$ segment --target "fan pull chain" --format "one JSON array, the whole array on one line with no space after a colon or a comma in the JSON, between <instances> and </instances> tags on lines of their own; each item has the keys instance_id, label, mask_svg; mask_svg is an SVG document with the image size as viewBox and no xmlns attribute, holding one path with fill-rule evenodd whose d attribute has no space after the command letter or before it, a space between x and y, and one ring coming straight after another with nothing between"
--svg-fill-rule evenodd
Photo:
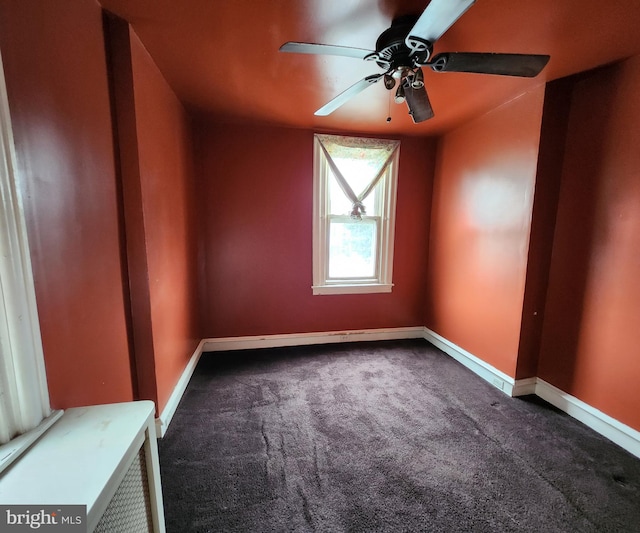
<instances>
[{"instance_id":1,"label":"fan pull chain","mask_svg":"<svg viewBox=\"0 0 640 533\"><path fill-rule=\"evenodd\" d=\"M386 120L387 123L390 123L392 119L390 109L391 111L391 92L389 92L388 107L388 116Z\"/></svg>"}]
</instances>

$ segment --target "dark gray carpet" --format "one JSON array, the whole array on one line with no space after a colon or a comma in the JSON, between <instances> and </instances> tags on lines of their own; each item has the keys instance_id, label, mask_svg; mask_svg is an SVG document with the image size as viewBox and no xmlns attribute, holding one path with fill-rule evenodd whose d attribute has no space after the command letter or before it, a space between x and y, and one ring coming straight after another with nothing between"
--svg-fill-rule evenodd
<instances>
[{"instance_id":1,"label":"dark gray carpet","mask_svg":"<svg viewBox=\"0 0 640 533\"><path fill-rule=\"evenodd\" d=\"M640 532L640 460L561 412L534 397L511 399L423 340L334 345L204 354L164 439L159 444L166 519L169 533L202 532L592 532Z\"/></svg>"}]
</instances>

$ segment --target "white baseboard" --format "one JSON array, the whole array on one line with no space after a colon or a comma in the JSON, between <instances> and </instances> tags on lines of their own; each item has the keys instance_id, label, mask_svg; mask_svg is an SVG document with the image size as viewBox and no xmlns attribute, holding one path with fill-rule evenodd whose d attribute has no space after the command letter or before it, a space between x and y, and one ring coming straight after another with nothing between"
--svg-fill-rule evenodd
<instances>
[{"instance_id":1,"label":"white baseboard","mask_svg":"<svg viewBox=\"0 0 640 533\"><path fill-rule=\"evenodd\" d=\"M431 343L472 371L486 381L510 396L515 396L514 392L518 392L518 395L522 395L521 389L524 389L513 378L448 340L431 330L425 327L424 330L424 338Z\"/></svg>"},{"instance_id":2,"label":"white baseboard","mask_svg":"<svg viewBox=\"0 0 640 533\"><path fill-rule=\"evenodd\" d=\"M335 343L423 338L423 326L415 327L393 328L362 330L353 330L326 332L319 332L255 336L214 338L204 339L204 346L203 351L219 351L253 349Z\"/></svg>"},{"instance_id":3,"label":"white baseboard","mask_svg":"<svg viewBox=\"0 0 640 533\"><path fill-rule=\"evenodd\" d=\"M514 397L530 394L534 394L571 416L636 456L640 458L640 432L639 432L580 400L568 394L539 378L533 377L517 380L509 376L429 329L425 328L424 338L468 368L482 378L507 394Z\"/></svg>"},{"instance_id":4,"label":"white baseboard","mask_svg":"<svg viewBox=\"0 0 640 533\"><path fill-rule=\"evenodd\" d=\"M515 397L535 394L537 379L536 377L532 377L528 378L520 379L515 380L515 383L512 392L511 396Z\"/></svg>"},{"instance_id":5,"label":"white baseboard","mask_svg":"<svg viewBox=\"0 0 640 533\"><path fill-rule=\"evenodd\" d=\"M580 400L566 393L538 377L535 389L536 395L583 423L592 429L636 456L640 458L640 432L639 432Z\"/></svg>"},{"instance_id":6,"label":"white baseboard","mask_svg":"<svg viewBox=\"0 0 640 533\"><path fill-rule=\"evenodd\" d=\"M158 438L164 437L173 416L184 393L197 364L203 352L208 352L265 348L348 342L389 340L423 338L423 326L415 327L393 328L367 330L354 330L327 332L236 337L212 338L202 339L183 372L160 416L156 420L156 431Z\"/></svg>"},{"instance_id":7,"label":"white baseboard","mask_svg":"<svg viewBox=\"0 0 640 533\"><path fill-rule=\"evenodd\" d=\"M156 420L157 437L163 437L183 395L202 353L209 352L334 343L423 338L431 343L472 371L486 381L510 396L517 396L535 394L576 419L636 456L640 458L640 432L637 431L537 377L516 380L474 355L451 342L428 328L420 326L414 327L360 330L255 336L215 338L202 339L192 356L161 414Z\"/></svg>"},{"instance_id":8,"label":"white baseboard","mask_svg":"<svg viewBox=\"0 0 640 533\"><path fill-rule=\"evenodd\" d=\"M202 340L192 355L165 406L161 414L155 421L157 438L164 437L173 416L191 378L202 353L205 342L206 341Z\"/></svg>"}]
</instances>

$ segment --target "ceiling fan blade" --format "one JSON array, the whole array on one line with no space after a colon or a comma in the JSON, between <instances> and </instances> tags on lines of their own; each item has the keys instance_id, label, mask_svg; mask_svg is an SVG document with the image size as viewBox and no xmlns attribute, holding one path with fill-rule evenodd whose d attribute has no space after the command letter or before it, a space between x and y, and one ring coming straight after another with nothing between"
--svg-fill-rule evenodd
<instances>
[{"instance_id":1,"label":"ceiling fan blade","mask_svg":"<svg viewBox=\"0 0 640 533\"><path fill-rule=\"evenodd\" d=\"M319 116L326 116L330 114L345 103L354 96L380 80L385 74L376 74L374 75L368 76L348 88L315 112L314 115Z\"/></svg>"},{"instance_id":2,"label":"ceiling fan blade","mask_svg":"<svg viewBox=\"0 0 640 533\"><path fill-rule=\"evenodd\" d=\"M407 106L414 122L417 123L427 120L433 117L434 113L430 103L426 89L424 87L416 89L409 85L404 87Z\"/></svg>"},{"instance_id":3,"label":"ceiling fan blade","mask_svg":"<svg viewBox=\"0 0 640 533\"><path fill-rule=\"evenodd\" d=\"M372 53L372 51L358 48L313 43L293 42L287 42L282 45L279 50L283 52L319 55L329 55L349 57L363 59Z\"/></svg>"},{"instance_id":4,"label":"ceiling fan blade","mask_svg":"<svg viewBox=\"0 0 640 533\"><path fill-rule=\"evenodd\" d=\"M508 54L494 53L444 53L436 55L428 65L436 72L463 72L489 74L523 77L536 77L551 58L547 55Z\"/></svg>"},{"instance_id":5,"label":"ceiling fan blade","mask_svg":"<svg viewBox=\"0 0 640 533\"><path fill-rule=\"evenodd\" d=\"M433 44L474 4L475 0L431 0L431 1L408 34L405 40L406 45L411 49L415 51L426 50L426 42Z\"/></svg>"}]
</instances>

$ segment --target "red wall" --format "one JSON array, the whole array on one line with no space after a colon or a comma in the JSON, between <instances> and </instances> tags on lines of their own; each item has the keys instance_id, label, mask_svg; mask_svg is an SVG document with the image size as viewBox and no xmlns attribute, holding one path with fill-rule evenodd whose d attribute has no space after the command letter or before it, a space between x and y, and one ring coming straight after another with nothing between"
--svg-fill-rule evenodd
<instances>
[{"instance_id":1,"label":"red wall","mask_svg":"<svg viewBox=\"0 0 640 533\"><path fill-rule=\"evenodd\" d=\"M564 162L538 373L541 378L640 431L638 384L640 380L640 191L640 55L621 63L583 76L574 86Z\"/></svg>"},{"instance_id":2,"label":"red wall","mask_svg":"<svg viewBox=\"0 0 640 533\"><path fill-rule=\"evenodd\" d=\"M517 363L515 378L520 379L536 377L544 313L556 218L571 95L573 83L570 77L546 84L543 111L532 214L520 335Z\"/></svg>"},{"instance_id":3,"label":"red wall","mask_svg":"<svg viewBox=\"0 0 640 533\"><path fill-rule=\"evenodd\" d=\"M519 340L524 289L544 90L540 87L443 136L438 147L438 161L434 187L428 274L428 298L425 321L427 327L511 376L515 375Z\"/></svg>"},{"instance_id":4,"label":"red wall","mask_svg":"<svg viewBox=\"0 0 640 533\"><path fill-rule=\"evenodd\" d=\"M17 150L19 185L25 207L51 398L54 408L129 400L136 396L131 361L137 323L149 334L150 355L136 372L152 383L161 410L200 338L425 325L511 376L536 375L632 427L640 429L638 406L640 297L640 150L640 57L582 76L559 88L554 101L540 87L443 136L436 148L432 139L402 138L392 294L313 296L311 292L312 132L264 126L224 125L202 120L196 131L195 174L187 114L134 34L130 46L131 136L114 145L101 12L97 4L84 0L67 0L64 10L47 1L0 2L0 39ZM133 230L124 223L115 155L122 143L134 148L138 196L134 198L141 216ZM145 290L129 292L131 251L124 244L139 236ZM542 322L531 317L546 299ZM143 299L148 321L134 304ZM198 296L203 327L198 329ZM534 184L540 204L533 208ZM549 237L556 222L552 249ZM568 118L559 115L568 106Z\"/></svg>"},{"instance_id":5,"label":"red wall","mask_svg":"<svg viewBox=\"0 0 640 533\"><path fill-rule=\"evenodd\" d=\"M205 337L216 337L325 331L422 325L425 288L423 274L426 267L434 148L431 140L405 137L401 141L397 208L393 290L391 294L339 295L312 295L312 185L313 131L269 127L252 127L202 122L199 131L199 153L206 264L205 284L202 288Z\"/></svg>"},{"instance_id":6,"label":"red wall","mask_svg":"<svg viewBox=\"0 0 640 533\"><path fill-rule=\"evenodd\" d=\"M197 286L198 277L197 260L197 236L191 129L186 112L136 35L131 30L131 52L134 92L139 171L144 221L148 283L158 408L162 409L199 342Z\"/></svg>"},{"instance_id":7,"label":"red wall","mask_svg":"<svg viewBox=\"0 0 640 533\"><path fill-rule=\"evenodd\" d=\"M3 57L17 153L19 185L25 208L52 407L59 408L88 404L131 400L133 396L126 319L124 312L123 279L120 248L120 234L108 89L100 7L96 3L79 0L70 0L61 8L57 3L34 0L0 3L0 46Z\"/></svg>"},{"instance_id":8,"label":"red wall","mask_svg":"<svg viewBox=\"0 0 640 533\"><path fill-rule=\"evenodd\" d=\"M119 142L114 146L108 74L101 9L95 3L77 0L66 3L63 10L48 2L4 2L0 4L0 43L4 61L17 151L21 192L24 198L51 401L56 408L131 400L138 396L153 399L161 411L201 337L198 326L197 305L197 229L195 215L190 125L185 111L134 34L118 51L130 53L128 77L116 77L118 82L126 81L132 104L126 108L128 135L120 123ZM131 175L122 181L124 197L120 197L120 175L134 167L139 194L133 197L141 216L137 227L124 214L131 205ZM125 242L142 243L142 258L138 271ZM141 349L140 334L149 336L150 353L134 358L133 347ZM144 290L134 283L133 275L146 279ZM122 207L122 198L130 199L126 210ZM119 150L124 142L128 151Z\"/></svg>"}]
</instances>

